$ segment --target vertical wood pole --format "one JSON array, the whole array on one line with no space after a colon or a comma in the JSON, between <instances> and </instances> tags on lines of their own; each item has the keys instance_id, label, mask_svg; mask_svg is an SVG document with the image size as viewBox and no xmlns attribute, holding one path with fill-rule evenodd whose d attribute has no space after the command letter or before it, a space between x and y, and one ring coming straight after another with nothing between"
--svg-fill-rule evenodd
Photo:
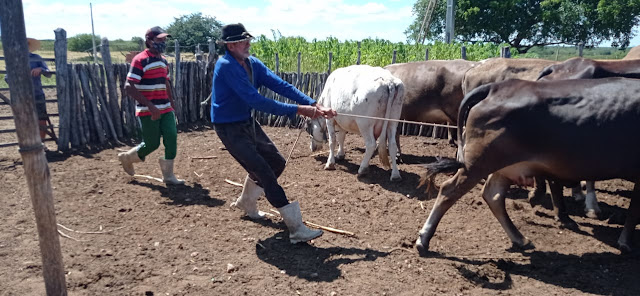
<instances>
[{"instance_id":1,"label":"vertical wood pole","mask_svg":"<svg viewBox=\"0 0 640 296\"><path fill-rule=\"evenodd\" d=\"M330 75L332 68L332 58L333 54L330 50L329 55L328 70L327 74L328 72Z\"/></svg>"},{"instance_id":2,"label":"vertical wood pole","mask_svg":"<svg viewBox=\"0 0 640 296\"><path fill-rule=\"evenodd\" d=\"M280 72L279 69L279 54L277 53L275 53L275 71L278 76Z\"/></svg>"},{"instance_id":3,"label":"vertical wood pole","mask_svg":"<svg viewBox=\"0 0 640 296\"><path fill-rule=\"evenodd\" d=\"M62 151L66 151L69 149L70 127L70 123L71 115L69 111L69 100L70 94L69 83L72 78L68 76L67 61L67 45L66 32L63 28L58 28L54 30L55 36L54 48L56 72L56 84L58 104L59 123L58 142L58 150Z\"/></svg>"},{"instance_id":4,"label":"vertical wood pole","mask_svg":"<svg viewBox=\"0 0 640 296\"><path fill-rule=\"evenodd\" d=\"M358 41L357 44L358 48L357 55L357 59L356 64L359 65L360 65L361 61L361 41Z\"/></svg>"},{"instance_id":5,"label":"vertical wood pole","mask_svg":"<svg viewBox=\"0 0 640 296\"><path fill-rule=\"evenodd\" d=\"M464 60L468 59L467 58L466 46L462 45L464 46L461 46L461 58Z\"/></svg>"},{"instance_id":6,"label":"vertical wood pole","mask_svg":"<svg viewBox=\"0 0 640 296\"><path fill-rule=\"evenodd\" d=\"M429 49L427 49L429 48L425 49L425 61L428 60L429 60Z\"/></svg>"},{"instance_id":7,"label":"vertical wood pole","mask_svg":"<svg viewBox=\"0 0 640 296\"><path fill-rule=\"evenodd\" d=\"M395 64L396 63L397 51L398 50L394 50L393 53L392 60L392 64Z\"/></svg>"},{"instance_id":8,"label":"vertical wood pole","mask_svg":"<svg viewBox=\"0 0 640 296\"><path fill-rule=\"evenodd\" d=\"M101 53L105 70L107 87L108 93L108 103L115 130L118 137L118 139L122 139L123 135L122 128L122 120L120 114L120 110L119 103L114 75L113 64L112 66L109 44L107 37L101 39Z\"/></svg>"},{"instance_id":9,"label":"vertical wood pole","mask_svg":"<svg viewBox=\"0 0 640 296\"><path fill-rule=\"evenodd\" d=\"M34 211L39 240L40 251L42 256L42 271L47 295L67 295L64 268L57 228L52 188L50 181L50 173L40 137L38 123L35 110L34 88L30 72L29 61L22 1L14 0L0 0L0 31L5 57L6 68L11 78L10 94L11 98L11 108L13 113L19 145L19 151L23 160L24 169Z\"/></svg>"}]
</instances>

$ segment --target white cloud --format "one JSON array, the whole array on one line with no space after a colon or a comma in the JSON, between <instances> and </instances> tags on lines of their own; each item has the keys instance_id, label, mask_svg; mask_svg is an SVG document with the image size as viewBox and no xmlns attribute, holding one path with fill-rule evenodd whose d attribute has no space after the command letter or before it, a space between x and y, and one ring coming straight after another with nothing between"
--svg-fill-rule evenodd
<instances>
[{"instance_id":1,"label":"white cloud","mask_svg":"<svg viewBox=\"0 0 640 296\"><path fill-rule=\"evenodd\" d=\"M357 40L369 37L388 39L396 42L405 40L403 32L411 21L411 6L392 1L353 4L345 0L283 0L257 1L248 7L232 1L212 0L191 0L175 1L93 0L93 10L95 33L112 40L121 38L127 40L134 36L142 37L146 29L155 25L166 27L177 17L197 12L215 17L224 24L242 22L254 35L261 34L271 37L271 29L278 30L285 36L302 36L309 40L314 38L323 39L332 36L343 40L348 39ZM54 39L53 30L60 27L66 30L68 38L83 33L91 33L91 23L89 1L60 0L56 2L40 0L24 0L24 6L26 27L28 36L40 39Z\"/></svg>"}]
</instances>

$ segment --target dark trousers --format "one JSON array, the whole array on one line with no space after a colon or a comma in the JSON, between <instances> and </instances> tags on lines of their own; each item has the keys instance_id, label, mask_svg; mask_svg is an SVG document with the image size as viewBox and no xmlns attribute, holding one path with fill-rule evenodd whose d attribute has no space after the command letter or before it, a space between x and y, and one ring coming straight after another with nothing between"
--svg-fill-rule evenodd
<instances>
[{"instance_id":1,"label":"dark trousers","mask_svg":"<svg viewBox=\"0 0 640 296\"><path fill-rule=\"evenodd\" d=\"M230 123L214 124L215 131L227 150L241 165L265 192L266 197L272 206L279 208L289 204L284 191L282 187L278 184L277 179L282 173L285 167L285 160L269 137L266 135L258 123L252 119L246 121Z\"/></svg>"}]
</instances>

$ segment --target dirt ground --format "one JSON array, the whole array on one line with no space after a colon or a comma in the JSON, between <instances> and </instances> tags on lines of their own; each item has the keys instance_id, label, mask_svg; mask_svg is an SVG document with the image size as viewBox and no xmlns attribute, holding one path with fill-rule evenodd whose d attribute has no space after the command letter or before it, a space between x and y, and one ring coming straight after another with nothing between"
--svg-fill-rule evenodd
<instances>
[{"instance_id":1,"label":"dirt ground","mask_svg":"<svg viewBox=\"0 0 640 296\"><path fill-rule=\"evenodd\" d=\"M130 177L121 169L116 155L124 146L98 151L78 151L73 154L47 152L59 229L74 239L60 237L69 295L498 295L640 295L638 252L623 256L615 247L633 184L619 180L596 183L599 204L603 211L600 219L584 218L581 203L567 199L571 216L580 226L574 230L559 228L552 217L550 201L533 207L526 201L527 191L513 187L507 199L507 210L518 227L536 246L534 250L514 251L506 235L481 198L479 185L452 207L444 217L432 241L430 257L420 258L412 245L434 202L417 187L422 168L419 164L434 161L436 156L454 156L454 149L443 140L420 137L402 137L405 162L399 165L403 181L390 183L390 171L382 169L377 158L373 160L370 175L358 179L357 171L363 152L363 140L358 136L349 134L346 160L338 162L336 171L323 171L326 154L313 156L310 152L308 137L303 133L280 180L289 198L300 202L304 219L322 225L355 232L355 238L329 232L308 244L290 245L285 225L277 215L259 223L244 219L240 211L228 207L241 192L241 188L227 183L226 179L241 183L246 174L222 146L214 131L206 125L183 129L179 134L179 149L175 173L186 180L186 186L167 186L157 181ZM0 148L0 194L2 201L0 227L0 295L45 295L34 214L21 162L16 147ZM266 131L286 157L299 133L296 129L266 127ZM156 158L162 155L162 147L135 168L138 174L161 176ZM271 212L272 207L261 197L259 208ZM636 230L634 244L640 249L640 233Z\"/></svg>"}]
</instances>

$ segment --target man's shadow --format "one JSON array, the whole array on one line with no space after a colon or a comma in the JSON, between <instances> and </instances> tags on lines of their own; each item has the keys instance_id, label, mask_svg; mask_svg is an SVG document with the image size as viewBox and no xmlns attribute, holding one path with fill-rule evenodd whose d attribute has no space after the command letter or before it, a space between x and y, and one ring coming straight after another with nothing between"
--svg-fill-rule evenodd
<instances>
[{"instance_id":1,"label":"man's shadow","mask_svg":"<svg viewBox=\"0 0 640 296\"><path fill-rule=\"evenodd\" d=\"M165 204L174 205L205 205L211 207L216 207L225 204L226 201L210 197L208 189L203 188L201 184L194 182L192 186L186 185L159 185L148 182L142 182L134 179L130 184L146 187L161 193L161 196L172 200Z\"/></svg>"},{"instance_id":2,"label":"man's shadow","mask_svg":"<svg viewBox=\"0 0 640 296\"><path fill-rule=\"evenodd\" d=\"M315 247L305 243L291 244L288 237L289 231L282 231L267 239L256 242L256 253L259 259L278 268L290 276L294 276L305 279L309 281L322 282L331 282L341 277L342 273L340 269L340 265L349 264L360 261L373 261L380 257L388 256L390 252L382 252L370 249L346 248L339 247L321 248Z\"/></svg>"}]
</instances>

